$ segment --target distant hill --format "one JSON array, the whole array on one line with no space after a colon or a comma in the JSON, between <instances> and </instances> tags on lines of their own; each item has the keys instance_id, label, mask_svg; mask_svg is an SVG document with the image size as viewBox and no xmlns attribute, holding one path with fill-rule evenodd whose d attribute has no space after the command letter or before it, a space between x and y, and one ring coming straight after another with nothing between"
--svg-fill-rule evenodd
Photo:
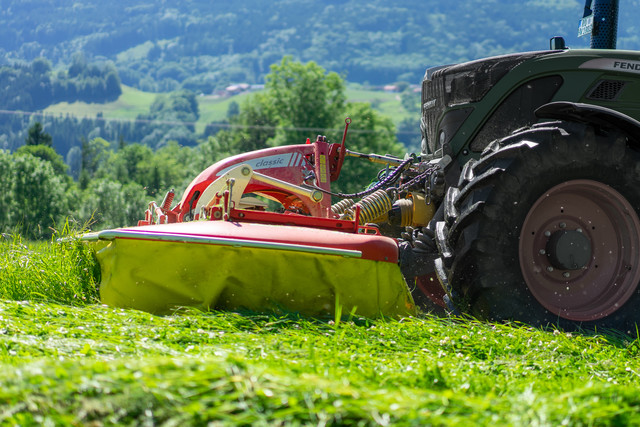
<instances>
[{"instance_id":1,"label":"distant hill","mask_svg":"<svg viewBox=\"0 0 640 427\"><path fill-rule=\"evenodd\" d=\"M348 81L377 84L399 81L418 83L426 67L516 51L546 49L550 36L563 35L571 47L587 47L588 39L577 39L577 24L585 2L577 0L533 0L514 2L491 0L438 1L434 0L397 0L393 2L378 0L283 0L275 1L253 0L216 1L204 0L110 0L80 0L73 2L50 0L2 0L0 10L0 65L46 57L56 69L64 69L82 54L89 63L114 62L122 83L147 91L164 91L185 88L198 92L208 93L234 83L261 83L271 64L288 54L301 61L313 60L325 68L343 74ZM640 0L622 0L621 5L618 48L640 49L640 35L636 18Z\"/></svg>"}]
</instances>

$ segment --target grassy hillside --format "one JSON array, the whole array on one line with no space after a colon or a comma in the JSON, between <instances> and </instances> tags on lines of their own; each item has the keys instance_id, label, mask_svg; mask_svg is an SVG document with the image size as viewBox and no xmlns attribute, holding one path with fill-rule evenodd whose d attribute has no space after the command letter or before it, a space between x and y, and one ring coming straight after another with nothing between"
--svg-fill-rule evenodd
<instances>
[{"instance_id":1,"label":"grassy hillside","mask_svg":"<svg viewBox=\"0 0 640 427\"><path fill-rule=\"evenodd\" d=\"M101 112L106 119L125 119L132 120L139 114L145 114L149 112L149 107L158 94L146 92L122 85L122 94L116 101L102 104L93 103L77 102L71 103L63 102L50 106L44 110L47 113L67 115L67 114L79 117L89 117L93 118Z\"/></svg>"},{"instance_id":2,"label":"grassy hillside","mask_svg":"<svg viewBox=\"0 0 640 427\"><path fill-rule=\"evenodd\" d=\"M183 311L171 316L159 317L131 310L114 309L97 304L91 271L95 264L82 246L73 241L32 246L6 236L0 243L0 423L10 425L206 425L329 424L340 425L382 425L577 426L588 425L609 426L632 425L640 423L640 373L637 362L640 352L639 340L604 331L584 334L535 329L520 325L497 325L466 320L439 319L426 315L401 321L353 319L314 320L288 315Z\"/></svg>"},{"instance_id":3,"label":"grassy hillside","mask_svg":"<svg viewBox=\"0 0 640 427\"><path fill-rule=\"evenodd\" d=\"M148 114L150 106L158 94L154 93L141 91L137 89L122 85L123 94L116 101L102 104L91 104L80 102L69 103L64 102L53 105L45 109L45 113L60 115L70 115L78 117L85 117L94 118L100 113L105 119L124 120L135 120L138 114ZM201 133L208 122L225 120L230 102L234 101L240 103L251 94L245 93L227 98L208 96L198 97L198 101L200 113L200 118L196 124L196 131Z\"/></svg>"},{"instance_id":4,"label":"grassy hillside","mask_svg":"<svg viewBox=\"0 0 640 427\"><path fill-rule=\"evenodd\" d=\"M103 104L90 104L82 102L69 103L64 102L53 105L45 109L45 113L60 115L70 115L80 117L88 117L92 118L101 113L105 119L134 120L138 114L145 114L149 112L149 108L157 94L143 91L127 86L122 86L123 93L116 101ZM345 92L349 101L371 103L374 108L390 118L397 124L407 118L413 118L417 120L418 114L407 112L401 104L399 93L389 93L377 90L367 90L358 85L350 85ZM196 131L201 134L207 123L224 120L231 102L242 104L252 93L245 92L241 94L229 97L199 96L198 99L200 118L196 124Z\"/></svg>"},{"instance_id":5,"label":"grassy hillside","mask_svg":"<svg viewBox=\"0 0 640 427\"><path fill-rule=\"evenodd\" d=\"M405 119L412 119L419 123L419 112L413 113L409 112L401 105L399 93L390 93L377 90L367 90L358 85L352 85L347 87L346 94L348 101L355 102L365 102L371 104L374 109L380 112L384 115L391 118L396 125ZM419 104L420 93L416 93L415 95Z\"/></svg>"}]
</instances>

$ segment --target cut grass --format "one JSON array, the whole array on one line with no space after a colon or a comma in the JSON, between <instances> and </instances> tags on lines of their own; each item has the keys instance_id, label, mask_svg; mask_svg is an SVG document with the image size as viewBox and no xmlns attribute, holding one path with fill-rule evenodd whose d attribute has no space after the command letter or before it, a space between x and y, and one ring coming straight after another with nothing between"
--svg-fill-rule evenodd
<instances>
[{"instance_id":1,"label":"cut grass","mask_svg":"<svg viewBox=\"0 0 640 427\"><path fill-rule=\"evenodd\" d=\"M14 425L44 424L99 425L129 424L204 425L212 422L227 425L307 424L366 425L632 425L640 422L640 376L637 360L640 355L639 341L618 335L572 334L517 325L496 325L466 320L440 319L428 316L397 321L353 319L334 323L288 315L245 313L202 313L188 310L164 318L130 310L114 309L91 302L92 275L88 274L92 261L75 240L32 246L13 238L0 243L0 290L4 298L0 303L0 423ZM59 276L85 290L85 299L70 297ZM12 266L26 256L31 260L22 277ZM4 289L13 287L22 279L22 293L8 294Z\"/></svg>"}]
</instances>

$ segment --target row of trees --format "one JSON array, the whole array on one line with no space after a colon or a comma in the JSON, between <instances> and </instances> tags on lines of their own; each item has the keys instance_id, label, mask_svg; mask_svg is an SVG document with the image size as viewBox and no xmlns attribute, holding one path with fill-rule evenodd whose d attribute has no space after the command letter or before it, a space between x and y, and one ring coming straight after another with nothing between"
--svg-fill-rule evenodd
<instances>
[{"instance_id":1,"label":"row of trees","mask_svg":"<svg viewBox=\"0 0 640 427\"><path fill-rule=\"evenodd\" d=\"M108 140L101 137L88 138L68 153L66 164L52 148L57 143L38 122L31 125L25 145L12 153L0 149L0 167L3 173L0 177L2 210L0 214L0 232L16 231L32 238L45 237L68 216L80 223L93 222L94 229L135 224L141 217L148 201L161 198L168 189L175 188L179 195L197 174L210 164L236 153L285 144L301 143L317 134L326 134L331 139L339 141L345 116L351 116L352 122L347 145L357 151L402 155L405 148L395 139L395 129L390 119L381 116L367 104L345 102L345 82L335 73L329 73L313 62L302 64L286 56L267 76L266 90L248 99L230 119L232 126L191 146L184 146L173 140L154 148L140 143L127 143L120 139ZM361 191L376 176L378 167L367 162L347 159L335 190L346 192ZM159 99L150 114L159 114L163 111L178 111L176 118L188 118L197 113L197 105L189 94L182 93L173 98ZM74 180L69 171L76 171Z\"/></svg>"},{"instance_id":2,"label":"row of trees","mask_svg":"<svg viewBox=\"0 0 640 427\"><path fill-rule=\"evenodd\" d=\"M70 102L79 101L100 103L116 100L122 92L119 77L113 63L95 64L87 64L84 55L80 54L75 56L72 64L67 71L62 70L53 75L51 65L48 60L39 57L29 64L18 64L0 67L0 109L30 111L43 109L52 104L65 101Z\"/></svg>"}]
</instances>

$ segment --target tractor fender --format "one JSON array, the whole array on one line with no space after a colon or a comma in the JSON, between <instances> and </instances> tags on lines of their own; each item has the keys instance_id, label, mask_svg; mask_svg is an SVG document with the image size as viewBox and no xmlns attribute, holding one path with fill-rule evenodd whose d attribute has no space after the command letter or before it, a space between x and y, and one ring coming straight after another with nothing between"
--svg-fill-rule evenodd
<instances>
[{"instance_id":1,"label":"tractor fender","mask_svg":"<svg viewBox=\"0 0 640 427\"><path fill-rule=\"evenodd\" d=\"M605 128L615 128L623 132L628 138L631 145L640 150L640 122L618 111L605 107L589 104L560 101L546 104L535 110L535 115L541 119L549 119L569 121L599 126Z\"/></svg>"}]
</instances>

